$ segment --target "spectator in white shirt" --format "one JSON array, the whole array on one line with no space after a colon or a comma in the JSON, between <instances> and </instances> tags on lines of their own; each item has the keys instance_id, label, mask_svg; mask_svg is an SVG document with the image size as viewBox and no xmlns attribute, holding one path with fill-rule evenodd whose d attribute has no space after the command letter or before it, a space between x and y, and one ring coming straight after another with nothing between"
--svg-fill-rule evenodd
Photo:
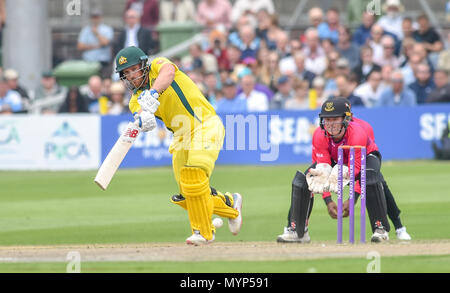
<instances>
[{"instance_id":1,"label":"spectator in white shirt","mask_svg":"<svg viewBox=\"0 0 450 293\"><path fill-rule=\"evenodd\" d=\"M371 29L370 36L369 41L368 39L368 44L373 50L373 59L374 61L379 60L382 58L383 52L383 46L381 42L382 37L384 32L383 28L379 25L378 24L374 24Z\"/></svg>"},{"instance_id":2,"label":"spectator in white shirt","mask_svg":"<svg viewBox=\"0 0 450 293\"><path fill-rule=\"evenodd\" d=\"M375 106L378 102L379 98L381 94L385 88L381 84L382 78L381 71L375 70L370 73L366 82L365 82L360 85L355 89L354 94L362 99L365 106L369 108Z\"/></svg>"},{"instance_id":3,"label":"spectator in white shirt","mask_svg":"<svg viewBox=\"0 0 450 293\"><path fill-rule=\"evenodd\" d=\"M274 14L275 10L274 5L272 0L238 0L234 3L231 14L231 19L234 24L240 17L240 16L249 12L255 15L258 11L262 9L266 9L269 13L270 14Z\"/></svg>"},{"instance_id":4,"label":"spectator in white shirt","mask_svg":"<svg viewBox=\"0 0 450 293\"><path fill-rule=\"evenodd\" d=\"M310 71L317 75L322 75L326 68L327 62L324 50L321 48L319 35L317 29L313 28L308 28L305 33L305 39L306 37L305 46L303 52L306 57L305 66L306 70Z\"/></svg>"},{"instance_id":5,"label":"spectator in white shirt","mask_svg":"<svg viewBox=\"0 0 450 293\"><path fill-rule=\"evenodd\" d=\"M386 31L391 33L395 35L397 39L402 40L403 38L402 22L403 20L402 12L404 11L404 8L400 1L401 0L387 0L383 8L385 15L380 18L377 23Z\"/></svg>"},{"instance_id":6,"label":"spectator in white shirt","mask_svg":"<svg viewBox=\"0 0 450 293\"><path fill-rule=\"evenodd\" d=\"M393 37L389 35L386 35L382 37L381 43L383 47L383 54L379 58L374 58L374 62L380 66L383 66L387 64L390 64L396 69L400 67L400 61L398 57L394 55L395 51L395 41Z\"/></svg>"},{"instance_id":7,"label":"spectator in white shirt","mask_svg":"<svg viewBox=\"0 0 450 293\"><path fill-rule=\"evenodd\" d=\"M247 111L252 112L263 112L269 110L269 104L267 96L263 93L255 90L255 86L256 82L254 76L250 74L243 76L240 81L243 92L239 94L237 98L245 98L247 102Z\"/></svg>"}]
</instances>

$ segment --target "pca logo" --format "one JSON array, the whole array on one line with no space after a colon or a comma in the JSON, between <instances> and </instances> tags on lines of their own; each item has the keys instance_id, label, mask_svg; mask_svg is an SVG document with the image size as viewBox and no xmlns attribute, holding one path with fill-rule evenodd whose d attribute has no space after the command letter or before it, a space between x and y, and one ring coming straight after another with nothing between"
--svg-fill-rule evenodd
<instances>
[{"instance_id":1,"label":"pca logo","mask_svg":"<svg viewBox=\"0 0 450 293\"><path fill-rule=\"evenodd\" d=\"M20 140L17 128L12 124L14 123L3 123L5 124L0 124L0 146L5 145L19 144Z\"/></svg>"},{"instance_id":2,"label":"pca logo","mask_svg":"<svg viewBox=\"0 0 450 293\"><path fill-rule=\"evenodd\" d=\"M74 160L84 157L89 158L89 152L87 146L79 135L70 125L66 120L52 135L48 142L45 143L45 158L50 159L65 160L63 159Z\"/></svg>"}]
</instances>

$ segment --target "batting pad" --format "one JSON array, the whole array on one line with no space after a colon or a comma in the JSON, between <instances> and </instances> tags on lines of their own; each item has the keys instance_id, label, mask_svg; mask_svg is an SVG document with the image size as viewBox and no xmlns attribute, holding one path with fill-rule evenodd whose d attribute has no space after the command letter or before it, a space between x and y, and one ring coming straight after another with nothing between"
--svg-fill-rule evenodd
<instances>
[{"instance_id":1,"label":"batting pad","mask_svg":"<svg viewBox=\"0 0 450 293\"><path fill-rule=\"evenodd\" d=\"M217 215L221 217L229 218L234 219L239 215L239 212L231 207L232 205L233 207L233 199L231 195L227 195L231 206L228 206L226 203L227 200L224 194L223 194L219 191L217 191L217 195L212 195L212 198L214 206L213 210L213 214ZM175 201L171 198L170 200L171 202L180 206L184 209L187 210L187 208L186 199L178 201Z\"/></svg>"},{"instance_id":2,"label":"batting pad","mask_svg":"<svg viewBox=\"0 0 450 293\"><path fill-rule=\"evenodd\" d=\"M211 220L213 212L214 204L210 191L209 180L205 173L202 169L194 167L183 167L180 172L180 184L182 193L186 199L186 204L189 218L192 230L196 230L200 231L200 234L208 240L212 240L213 236L213 228Z\"/></svg>"},{"instance_id":3,"label":"batting pad","mask_svg":"<svg viewBox=\"0 0 450 293\"><path fill-rule=\"evenodd\" d=\"M227 193L226 192L226 196L219 191L217 191L217 195L216 195L212 197L214 202L214 208L213 213L219 216L228 218L233 219L234 219L239 215L238 211L232 208L233 204L233 199L231 194ZM226 203L227 199L225 198L228 197L229 202L231 206L228 206Z\"/></svg>"}]
</instances>

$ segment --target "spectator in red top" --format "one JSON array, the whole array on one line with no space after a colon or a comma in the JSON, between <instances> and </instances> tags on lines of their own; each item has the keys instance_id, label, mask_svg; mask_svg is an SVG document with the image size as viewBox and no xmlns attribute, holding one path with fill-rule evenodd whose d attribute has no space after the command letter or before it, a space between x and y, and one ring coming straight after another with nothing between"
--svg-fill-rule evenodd
<instances>
[{"instance_id":1,"label":"spectator in red top","mask_svg":"<svg viewBox=\"0 0 450 293\"><path fill-rule=\"evenodd\" d=\"M209 35L209 44L210 48L207 50L207 54L208 53L215 56L216 57L219 70L229 70L230 68L230 60L229 62L226 46L226 35L218 30L213 30Z\"/></svg>"}]
</instances>

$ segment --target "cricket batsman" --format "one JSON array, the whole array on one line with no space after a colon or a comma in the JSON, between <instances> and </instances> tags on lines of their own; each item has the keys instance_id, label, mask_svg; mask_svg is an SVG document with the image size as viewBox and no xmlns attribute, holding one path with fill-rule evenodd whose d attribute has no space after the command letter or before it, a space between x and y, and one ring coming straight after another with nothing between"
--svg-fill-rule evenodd
<instances>
[{"instance_id":1,"label":"cricket batsman","mask_svg":"<svg viewBox=\"0 0 450 293\"><path fill-rule=\"evenodd\" d=\"M352 115L344 99L334 98L324 102L319 115L320 119L320 125L313 134L313 148L312 153L313 163L304 173L297 171L292 183L291 204L288 217L288 225L285 229L283 234L277 237L277 242L295 242L306 243L311 241L308 231L308 223L314 200L313 193L337 192L338 182L337 177L338 172L337 157L339 145L358 145L365 146L367 150L366 174L366 203L373 234L371 238L371 242L381 242L389 240L388 233L390 228L387 216L386 198L384 194L380 169L381 165L381 155L376 144L359 124L351 121ZM349 150L344 150L344 164L343 169L344 185L349 183ZM359 180L361 163L355 159L355 178ZM360 185L358 180L355 185L355 201L360 193ZM345 201L343 206L344 216L348 216L349 202ZM360 158L360 150L356 149L354 158Z\"/></svg>"},{"instance_id":2,"label":"cricket batsman","mask_svg":"<svg viewBox=\"0 0 450 293\"><path fill-rule=\"evenodd\" d=\"M180 194L172 196L171 202L178 205L187 210L192 231L192 235L185 240L188 245L203 245L213 242L215 238L215 228L212 223L212 214L228 218L229 228L233 235L237 235L241 229L242 221L242 196L238 193L222 193L210 187L210 179L224 139L225 133L224 126L212 107L192 80L167 58L161 57L156 58L150 62L147 55L139 48L132 46L120 50L116 56L116 70L119 74L121 79L133 93L129 103L130 110L142 131L147 132L153 130L156 126L156 118L162 120L167 128L173 132L173 141L169 148L172 158L172 164L175 179L178 185Z\"/></svg>"}]
</instances>

